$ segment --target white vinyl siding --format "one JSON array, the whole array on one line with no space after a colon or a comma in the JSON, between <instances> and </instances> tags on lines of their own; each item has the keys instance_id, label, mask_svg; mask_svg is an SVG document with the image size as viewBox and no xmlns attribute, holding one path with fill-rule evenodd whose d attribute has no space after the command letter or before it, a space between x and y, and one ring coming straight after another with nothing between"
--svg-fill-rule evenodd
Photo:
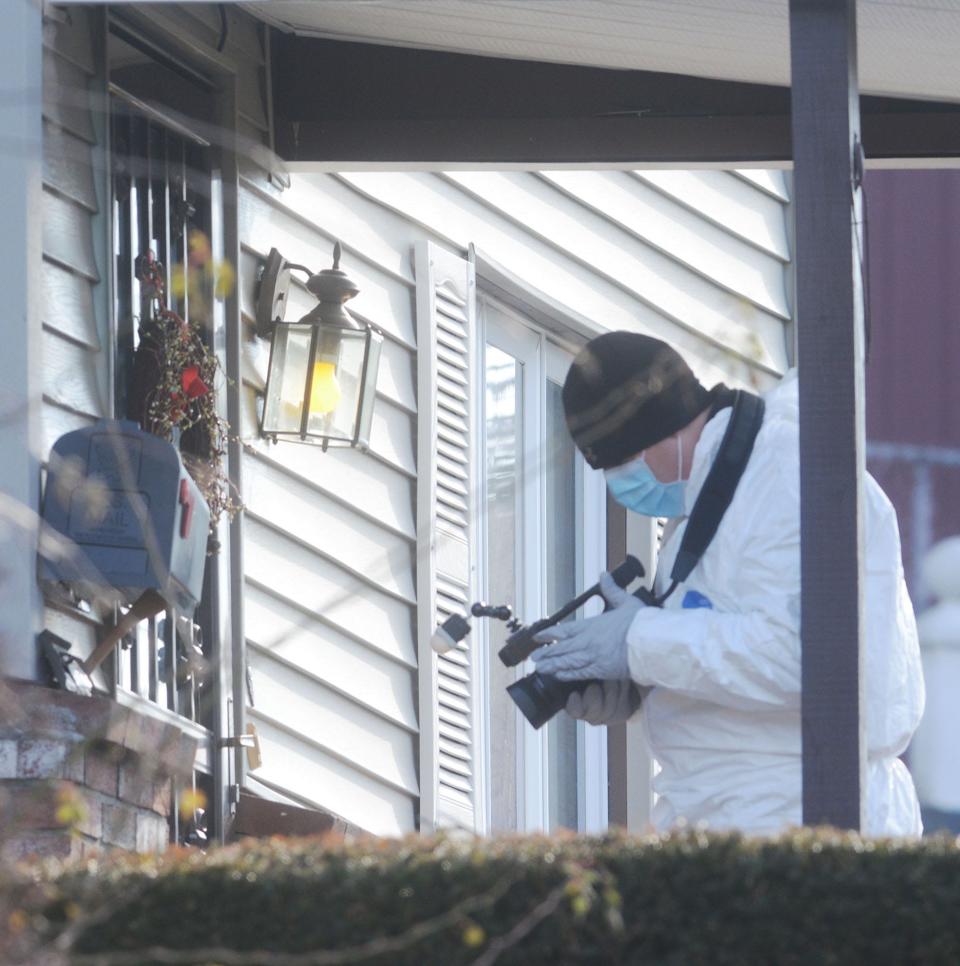
<instances>
[{"instance_id":1,"label":"white vinyl siding","mask_svg":"<svg viewBox=\"0 0 960 966\"><path fill-rule=\"evenodd\" d=\"M765 389L787 368L792 343L789 266L778 252L743 243L736 233L717 228L721 216L739 224L734 212L763 206L767 218L786 226L787 201L772 198L769 191L730 172L686 172L702 189L680 201L652 191L634 172L455 172L449 174L352 172L337 176L308 176L315 185L320 177L340 177L364 196L409 219L415 231L462 252L470 245L601 331L621 328L656 335L673 343L686 356L701 379L708 384L721 380ZM645 195L665 225L655 229L635 224L627 202L614 207L614 200ZM718 249L725 233L737 255L712 263L704 252L709 243ZM701 228L704 236L696 262L680 242ZM726 209L718 214L716 196L730 188ZM697 207L709 193L715 201L702 215Z\"/></svg>"},{"instance_id":2,"label":"white vinyl siding","mask_svg":"<svg viewBox=\"0 0 960 966\"><path fill-rule=\"evenodd\" d=\"M95 32L102 21L97 12L77 8L65 19L55 11L44 23L42 123L43 149L41 320L42 391L40 457L45 464L52 446L60 436L111 414L109 333L104 282L107 270L106 165L104 125L95 123L94 107L98 90L103 90L103 68L95 59ZM71 642L74 655L87 656L96 646L98 623L94 618L45 608L43 627ZM102 671L96 674L97 684L106 684Z\"/></svg>"},{"instance_id":3,"label":"white vinyl siding","mask_svg":"<svg viewBox=\"0 0 960 966\"><path fill-rule=\"evenodd\" d=\"M249 775L252 790L264 785L296 802L330 811L362 830L393 836L415 829L419 807L416 613L416 421L414 289L412 267L376 241L368 226L354 213L351 227L346 206L309 189L280 191L270 183L269 173L251 160L243 162L239 203L241 250L241 309L245 333L242 369L244 424L244 617L253 699L245 711L260 733L264 764ZM376 324L385 334L369 452L321 449L298 443L268 443L257 436L257 396L265 384L270 344L254 335L256 271L271 247L315 271L331 266L333 245L338 238L344 246L342 266L361 288L348 310ZM285 311L287 319L298 319L317 304L296 276Z\"/></svg>"},{"instance_id":4,"label":"white vinyl siding","mask_svg":"<svg viewBox=\"0 0 960 966\"><path fill-rule=\"evenodd\" d=\"M51 19L44 24L43 129L43 291L42 295L43 359L42 459L46 459L51 445L60 435L111 414L103 303L98 286L105 271L103 245L106 228L103 199L105 184L105 147L94 123L93 104L99 77L94 55L94 29L101 19L94 12L76 9L67 20Z\"/></svg>"}]
</instances>

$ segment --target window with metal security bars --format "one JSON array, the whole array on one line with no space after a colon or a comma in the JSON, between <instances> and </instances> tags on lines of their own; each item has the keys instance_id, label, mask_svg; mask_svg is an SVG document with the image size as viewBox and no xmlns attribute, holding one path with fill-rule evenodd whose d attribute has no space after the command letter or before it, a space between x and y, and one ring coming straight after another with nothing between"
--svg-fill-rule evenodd
<instances>
[{"instance_id":1,"label":"window with metal security bars","mask_svg":"<svg viewBox=\"0 0 960 966\"><path fill-rule=\"evenodd\" d=\"M209 102L209 89L198 79L166 62L114 24L110 36L111 249L113 258L114 380L117 418L145 422L145 371L137 352L160 307L209 332L212 291L203 292L182 282L199 246L209 243L212 215L211 144L190 128L189 107ZM118 646L113 664L115 692L127 700L146 702L191 723L187 728L202 742L192 786L195 802L214 802L215 737L217 716L212 647L215 632L214 569L207 560L202 598L194 613L172 608L141 622ZM204 809L171 811L171 838L182 843L203 845L214 831ZM202 457L205 441L199 434L173 431L173 439L188 466L192 456ZM167 105L175 96L176 109Z\"/></svg>"}]
</instances>

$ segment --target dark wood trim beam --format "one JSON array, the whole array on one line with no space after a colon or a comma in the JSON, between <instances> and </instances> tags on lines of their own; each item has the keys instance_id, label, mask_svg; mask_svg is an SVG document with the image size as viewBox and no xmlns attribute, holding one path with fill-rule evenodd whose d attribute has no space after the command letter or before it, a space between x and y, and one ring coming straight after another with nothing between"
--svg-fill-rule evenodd
<instances>
[{"instance_id":1,"label":"dark wood trim beam","mask_svg":"<svg viewBox=\"0 0 960 966\"><path fill-rule=\"evenodd\" d=\"M960 158L960 112L951 105L935 105L940 109L928 110L928 105L918 102L913 111L872 114L867 113L867 98L861 98L860 121L863 143L868 165L871 160L901 159L907 168L910 161Z\"/></svg>"},{"instance_id":2,"label":"dark wood trim beam","mask_svg":"<svg viewBox=\"0 0 960 966\"><path fill-rule=\"evenodd\" d=\"M864 746L861 719L862 588L863 579L861 506L864 480L863 309L859 230L861 195L855 173L859 130L855 0L790 0L796 247L797 322L800 417L802 711L804 824L861 828Z\"/></svg>"},{"instance_id":3,"label":"dark wood trim beam","mask_svg":"<svg viewBox=\"0 0 960 966\"><path fill-rule=\"evenodd\" d=\"M671 119L598 118L534 119L499 118L423 120L339 121L277 125L277 151L288 161L398 162L431 164L436 162L549 164L554 163L595 164L651 162L730 163L789 158L789 116L765 117Z\"/></svg>"},{"instance_id":4,"label":"dark wood trim beam","mask_svg":"<svg viewBox=\"0 0 960 966\"><path fill-rule=\"evenodd\" d=\"M631 118L384 120L277 123L277 152L287 161L374 163L583 164L735 164L753 163L790 164L792 159L790 115L681 118ZM913 161L960 158L960 114L926 112L919 114L885 114L863 117L863 136L867 159Z\"/></svg>"},{"instance_id":5,"label":"dark wood trim beam","mask_svg":"<svg viewBox=\"0 0 960 966\"><path fill-rule=\"evenodd\" d=\"M789 114L789 90L785 87L703 79L682 74L602 68L480 56L361 43L304 38L274 32L273 87L278 116L297 121L342 120L524 118L569 118L607 115L664 116L681 106L685 115Z\"/></svg>"},{"instance_id":6,"label":"dark wood trim beam","mask_svg":"<svg viewBox=\"0 0 960 966\"><path fill-rule=\"evenodd\" d=\"M653 72L604 69L481 57L275 34L272 81L277 150L285 160L330 163L620 164L789 163L792 157L789 89ZM960 106L865 96L861 105L866 156L877 159L960 158Z\"/></svg>"}]
</instances>

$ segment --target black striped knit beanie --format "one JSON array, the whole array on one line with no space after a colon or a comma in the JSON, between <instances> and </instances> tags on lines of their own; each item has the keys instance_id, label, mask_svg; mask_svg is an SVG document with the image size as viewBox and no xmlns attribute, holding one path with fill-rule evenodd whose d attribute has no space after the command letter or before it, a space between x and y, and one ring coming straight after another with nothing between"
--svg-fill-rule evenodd
<instances>
[{"instance_id":1,"label":"black striped knit beanie","mask_svg":"<svg viewBox=\"0 0 960 966\"><path fill-rule=\"evenodd\" d=\"M666 343L656 338L624 331L613 331L591 340L579 353L570 368L563 387L562 397L567 425L573 439L589 464L596 469L611 468L682 429L710 404L711 393L701 385L680 355Z\"/></svg>"}]
</instances>

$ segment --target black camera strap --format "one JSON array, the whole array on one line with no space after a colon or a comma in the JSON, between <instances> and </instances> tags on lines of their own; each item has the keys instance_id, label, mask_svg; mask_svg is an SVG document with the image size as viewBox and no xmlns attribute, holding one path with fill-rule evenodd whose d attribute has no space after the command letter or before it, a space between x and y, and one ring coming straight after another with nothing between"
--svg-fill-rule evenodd
<instances>
[{"instance_id":1,"label":"black camera strap","mask_svg":"<svg viewBox=\"0 0 960 966\"><path fill-rule=\"evenodd\" d=\"M671 585L661 597L655 598L648 592L648 602L661 606L681 582L685 581L710 544L731 501L751 455L755 441L764 417L765 403L759 396L737 389L733 394L731 416L713 463L692 510L670 575Z\"/></svg>"}]
</instances>

